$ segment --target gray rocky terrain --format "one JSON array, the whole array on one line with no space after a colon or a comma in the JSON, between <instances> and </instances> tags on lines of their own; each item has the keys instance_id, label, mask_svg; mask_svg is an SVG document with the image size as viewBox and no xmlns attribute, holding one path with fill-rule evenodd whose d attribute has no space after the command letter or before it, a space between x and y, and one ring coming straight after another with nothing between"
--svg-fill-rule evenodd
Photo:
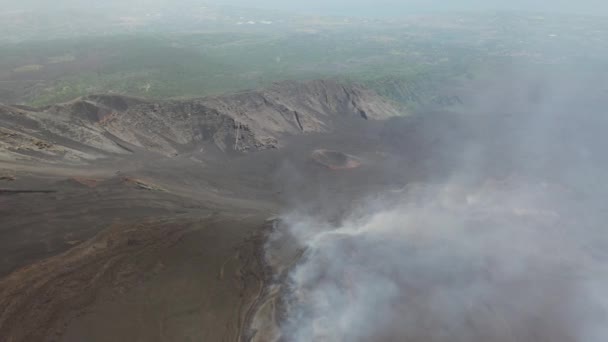
<instances>
[{"instance_id":1,"label":"gray rocky terrain","mask_svg":"<svg viewBox=\"0 0 608 342\"><path fill-rule=\"evenodd\" d=\"M279 83L267 89L211 98L154 102L115 95L90 96L62 104L41 108L34 108L1 106L0 139L3 160L23 160L83 164L110 157L123 157L138 149L159 153L166 156L209 149L225 152L249 152L282 147L283 136L310 133L326 133L335 129L336 121L352 117L364 119L380 119L398 115L399 111L396 106L375 94L358 86L340 84L333 81L312 81L304 83L290 82Z\"/></svg>"},{"instance_id":2,"label":"gray rocky terrain","mask_svg":"<svg viewBox=\"0 0 608 342\"><path fill-rule=\"evenodd\" d=\"M588 82L575 87L563 81L549 83L552 88L514 79L507 90L501 78L494 84L465 84L459 89L464 111L433 109L404 114L399 105L357 85L323 81L279 83L269 88L210 98L150 101L110 94L90 96L43 108L2 105L0 112L0 337L7 342L54 341L423 341L503 341L600 342L606 335L606 254L604 173L607 168L605 98Z\"/></svg>"},{"instance_id":3,"label":"gray rocky terrain","mask_svg":"<svg viewBox=\"0 0 608 342\"><path fill-rule=\"evenodd\" d=\"M384 158L376 152L377 140L370 135L383 119L402 114L397 105L359 86L326 81L278 83L270 88L217 97L185 100L150 101L116 95L94 95L43 108L2 105L0 109L0 333L3 341L247 341L251 336L250 325L271 276L264 261L263 248L274 217L295 198L313 198L321 191L336 191L329 201L348 205L350 196L381 185L381 181L362 182L346 191L339 190L355 179L366 179L374 172L374 163ZM340 177L330 168L314 161L314 151L329 148L357 154L362 166ZM298 178L298 174L311 174L315 181Z\"/></svg>"}]
</instances>

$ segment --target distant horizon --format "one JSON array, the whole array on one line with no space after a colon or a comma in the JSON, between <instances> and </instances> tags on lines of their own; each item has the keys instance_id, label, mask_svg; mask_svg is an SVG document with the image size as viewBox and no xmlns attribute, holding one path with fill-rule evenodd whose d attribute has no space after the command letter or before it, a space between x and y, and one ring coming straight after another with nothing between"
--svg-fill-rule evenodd
<instances>
[{"instance_id":1,"label":"distant horizon","mask_svg":"<svg viewBox=\"0 0 608 342\"><path fill-rule=\"evenodd\" d=\"M596 0L581 0L572 5L571 1L561 0L554 1L548 6L544 0L513 0L506 4L501 1L490 1L468 0L446 3L441 0L407 0L403 1L395 0L357 0L353 1L339 0L330 1L310 0L305 3L291 1L263 0L254 1L248 0L210 0L206 3L221 5L240 6L253 8L282 10L307 14L342 16L377 17L397 17L407 15L455 12L525 12L604 16L608 16L608 6L605 2Z\"/></svg>"},{"instance_id":2,"label":"distant horizon","mask_svg":"<svg viewBox=\"0 0 608 342\"><path fill-rule=\"evenodd\" d=\"M94 4L86 4L79 0L60 0L54 1L51 6L46 0L24 0L20 1L0 0L0 4L5 9L37 9L60 10L65 7L76 8L88 8L95 7L100 8L116 6L143 5L170 7L205 5L228 6L257 9L282 11L307 15L346 16L363 17L388 18L421 14L432 14L456 12L519 12L603 16L608 16L608 4L603 1L595 0L581 0L573 4L570 0L556 0L547 5L545 0L513 0L506 4L496 0L461 0L447 4L440 0L379 0L375 1L367 0L356 0L352 1L340 0L309 0L305 2L284 0L187 0L178 1L160 0L128 0L124 1L110 0Z\"/></svg>"}]
</instances>

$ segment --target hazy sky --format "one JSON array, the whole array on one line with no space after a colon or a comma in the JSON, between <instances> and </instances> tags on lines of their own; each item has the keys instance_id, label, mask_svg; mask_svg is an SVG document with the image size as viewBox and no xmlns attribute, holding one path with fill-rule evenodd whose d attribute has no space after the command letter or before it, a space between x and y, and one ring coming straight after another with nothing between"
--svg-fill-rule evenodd
<instances>
[{"instance_id":1,"label":"hazy sky","mask_svg":"<svg viewBox=\"0 0 608 342\"><path fill-rule=\"evenodd\" d=\"M221 4L227 4L244 5L252 7L261 7L305 11L326 11L336 14L342 12L346 14L365 14L365 13L394 15L405 14L409 12L430 11L461 10L465 11L472 10L515 10L568 12L575 13L608 14L608 1L602 0L511 0L507 1L503 0L308 0L304 1L298 0L210 0L209 2Z\"/></svg>"},{"instance_id":2,"label":"hazy sky","mask_svg":"<svg viewBox=\"0 0 608 342\"><path fill-rule=\"evenodd\" d=\"M162 3L174 6L178 4L202 4L207 3L225 5L234 5L250 7L269 8L310 13L340 15L365 15L396 16L418 12L441 11L510 10L577 13L608 15L608 0L598 0L503 0L199 0L106 0L101 4L117 3L121 4L132 3L136 4L157 3ZM90 0L0 0L0 6L7 8L29 6L44 6L48 8L56 8L66 4L80 6L89 6L101 3Z\"/></svg>"}]
</instances>

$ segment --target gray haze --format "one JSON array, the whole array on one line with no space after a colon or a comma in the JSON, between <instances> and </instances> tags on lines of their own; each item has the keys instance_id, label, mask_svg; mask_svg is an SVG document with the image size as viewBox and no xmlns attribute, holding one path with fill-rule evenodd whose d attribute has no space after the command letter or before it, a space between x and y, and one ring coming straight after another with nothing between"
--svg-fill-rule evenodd
<instances>
[{"instance_id":1,"label":"gray haze","mask_svg":"<svg viewBox=\"0 0 608 342\"><path fill-rule=\"evenodd\" d=\"M157 5L172 7L189 6L202 4L229 5L319 14L336 15L377 16L397 16L423 12L452 11L482 11L505 10L545 12L556 12L574 14L608 15L608 4L601 0L583 0L579 1L559 0L550 1L546 0L514 0L510 1L490 0L460 0L456 1L438 0L314 0L307 1L291 0L209 0L205 1L191 0L174 1L162 0L133 0L123 1L113 0L93 3L89 1L77 0L59 0L55 1L37 0L27 0L23 1L11 0L1 0L0 4L5 8L42 8L55 9L63 7L79 7L83 8L100 7L107 7L115 5L125 6L138 5L136 6Z\"/></svg>"},{"instance_id":2,"label":"gray haze","mask_svg":"<svg viewBox=\"0 0 608 342\"><path fill-rule=\"evenodd\" d=\"M597 0L585 0L581 1L557 0L553 1L543 0L517 0L511 1L489 0L484 1L478 0L459 0L455 1L437 0L381 0L377 1L367 0L333 0L329 1L317 0L306 1L250 0L220 0L211 2L222 4L230 4L248 6L322 13L353 15L379 15L394 16L419 12L438 11L474 11L497 10L510 10L596 14L608 14L608 6L605 1Z\"/></svg>"}]
</instances>

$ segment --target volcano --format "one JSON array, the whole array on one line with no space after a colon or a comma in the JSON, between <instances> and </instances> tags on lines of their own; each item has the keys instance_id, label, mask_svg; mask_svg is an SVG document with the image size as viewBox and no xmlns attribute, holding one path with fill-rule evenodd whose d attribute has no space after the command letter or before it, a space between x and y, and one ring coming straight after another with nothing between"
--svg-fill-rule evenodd
<instances>
[{"instance_id":1,"label":"volcano","mask_svg":"<svg viewBox=\"0 0 608 342\"><path fill-rule=\"evenodd\" d=\"M477 88L471 90L471 111L426 110L410 114L394 102L360 85L327 80L279 83L267 88L207 98L156 101L111 94L88 96L43 108L0 105L0 336L3 341L278 341L344 340L351 341L587 341L587 336L603 336L605 253L608 245L603 224L605 195L601 181L606 164L604 106L587 107L575 117L570 110L586 99L584 93L553 111L514 101L512 107L489 111L478 103L487 100Z\"/></svg>"},{"instance_id":2,"label":"volcano","mask_svg":"<svg viewBox=\"0 0 608 342\"><path fill-rule=\"evenodd\" d=\"M93 95L41 108L1 105L0 110L0 242L0 336L7 341L108 341L158 340L245 340L251 333L249 326L271 279L262 254L269 225L267 219L278 214L296 193L316 196L316 186L342 187L329 170L358 167L358 158L337 151L347 146L372 155L379 141L362 138L361 132L377 132L384 119L403 114L394 104L362 86L321 80L306 82L283 82L264 89L201 99L154 101L112 94ZM308 176L294 182L292 175L315 173L315 187L310 186ZM337 192L333 202L347 204L349 195ZM348 187L353 192L365 191L371 184L360 182L360 186ZM350 175L340 181L350 182L366 175ZM311 155L322 168L308 162Z\"/></svg>"}]
</instances>

